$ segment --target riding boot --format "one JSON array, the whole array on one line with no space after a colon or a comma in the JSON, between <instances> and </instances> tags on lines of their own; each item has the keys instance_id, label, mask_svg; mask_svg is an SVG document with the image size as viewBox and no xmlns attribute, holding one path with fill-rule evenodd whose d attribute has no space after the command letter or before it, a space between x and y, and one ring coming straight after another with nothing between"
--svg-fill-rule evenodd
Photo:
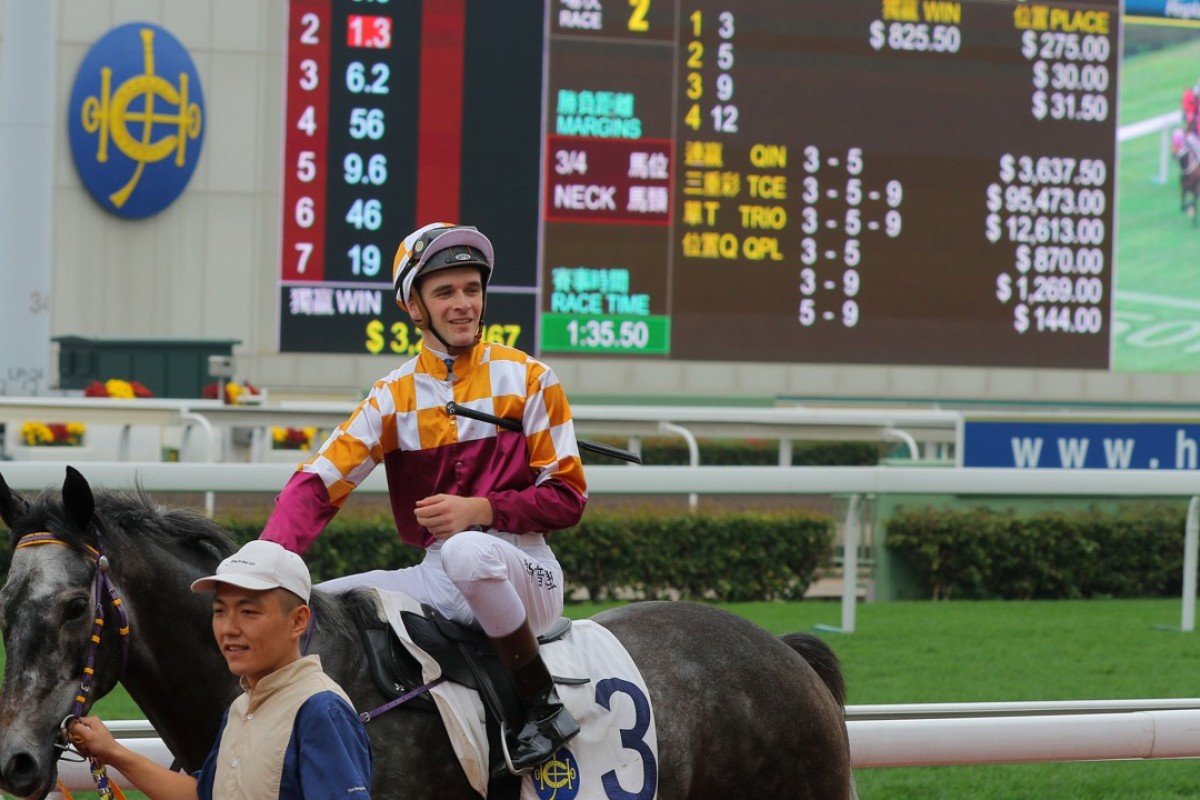
<instances>
[{"instance_id":1,"label":"riding boot","mask_svg":"<svg viewBox=\"0 0 1200 800\"><path fill-rule=\"evenodd\" d=\"M503 666L511 672L524 707L525 719L521 728L515 736L509 734L506 741L509 771L517 775L523 774L548 760L560 747L580 732L579 726L558 697L553 680L538 651L538 642L527 620L515 632L490 640Z\"/></svg>"}]
</instances>

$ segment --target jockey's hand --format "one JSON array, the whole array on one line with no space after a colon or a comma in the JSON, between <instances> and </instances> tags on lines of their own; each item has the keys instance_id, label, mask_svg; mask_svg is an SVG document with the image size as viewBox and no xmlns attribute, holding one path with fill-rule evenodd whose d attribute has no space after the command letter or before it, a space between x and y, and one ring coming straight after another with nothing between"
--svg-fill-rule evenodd
<instances>
[{"instance_id":1,"label":"jockey's hand","mask_svg":"<svg viewBox=\"0 0 1200 800\"><path fill-rule=\"evenodd\" d=\"M446 494L438 494L417 501L414 510L417 521L436 538L443 539L476 526L487 528L492 524L493 516L490 503L486 498L468 497Z\"/></svg>"},{"instance_id":2,"label":"jockey's hand","mask_svg":"<svg viewBox=\"0 0 1200 800\"><path fill-rule=\"evenodd\" d=\"M118 754L122 748L99 718L94 716L89 716L77 719L70 723L67 731L72 743L84 756L93 757L103 763L110 763L114 755Z\"/></svg>"}]
</instances>

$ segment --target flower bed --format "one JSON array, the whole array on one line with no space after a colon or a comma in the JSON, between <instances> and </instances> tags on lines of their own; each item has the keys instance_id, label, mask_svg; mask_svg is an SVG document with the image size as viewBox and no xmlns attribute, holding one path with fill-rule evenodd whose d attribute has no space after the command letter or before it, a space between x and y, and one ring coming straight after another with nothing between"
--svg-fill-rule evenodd
<instances>
[{"instance_id":1,"label":"flower bed","mask_svg":"<svg viewBox=\"0 0 1200 800\"><path fill-rule=\"evenodd\" d=\"M34 447L76 447L82 445L86 429L86 425L76 422L64 423L26 422L21 426L20 433L21 441L25 446Z\"/></svg>"},{"instance_id":2,"label":"flower bed","mask_svg":"<svg viewBox=\"0 0 1200 800\"><path fill-rule=\"evenodd\" d=\"M116 379L110 379L104 382L94 381L85 388L84 393L85 397L132 399L137 398L153 398L152 392L139 382Z\"/></svg>"},{"instance_id":3,"label":"flower bed","mask_svg":"<svg viewBox=\"0 0 1200 800\"><path fill-rule=\"evenodd\" d=\"M259 401L261 393L259 389L247 381L242 385L234 381L227 381L224 386L224 395L223 400L225 404L233 405L253 403ZM220 391L219 384L215 382L203 386L202 397L206 399L217 399Z\"/></svg>"},{"instance_id":4,"label":"flower bed","mask_svg":"<svg viewBox=\"0 0 1200 800\"><path fill-rule=\"evenodd\" d=\"M274 427L271 429L273 450L311 450L317 431L315 427L296 428L292 427Z\"/></svg>"}]
</instances>

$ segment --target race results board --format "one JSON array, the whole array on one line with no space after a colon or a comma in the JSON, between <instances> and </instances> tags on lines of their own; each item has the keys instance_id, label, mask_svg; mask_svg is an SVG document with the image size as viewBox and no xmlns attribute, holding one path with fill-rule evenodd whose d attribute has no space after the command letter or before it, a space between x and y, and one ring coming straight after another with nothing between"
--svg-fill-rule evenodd
<instances>
[{"instance_id":1,"label":"race results board","mask_svg":"<svg viewBox=\"0 0 1200 800\"><path fill-rule=\"evenodd\" d=\"M498 242L497 288L489 296L489 337L538 352L700 360L1108 368L1110 344L1120 10L1118 2L993 2L986 0L764 0L720 3L707 0L561 0L544 5L526 0L496 8L461 1L461 170L455 218L513 238L511 249ZM326 182L323 192L286 177L281 265L281 349L405 353L416 346L390 296L390 255L403 234L428 218L420 174L421 101L432 79L421 57L433 7L446 19L444 2L293 1L288 61L288 120L300 80L297 14L319 7L330 11L329 53L310 55L329 75L328 132L312 156ZM297 267L308 230L294 224L298 202L310 194L325 227L303 274ZM521 79L496 86L509 70L471 55L503 32L507 59L531 50ZM353 16L390 16L391 49L355 45ZM297 299L323 293L334 314L288 313ZM356 90L377 80L387 64L388 95ZM289 130L285 165L301 163L291 143L304 135ZM373 118L388 127L371 140ZM378 182L380 158L386 158L387 180Z\"/></svg>"}]
</instances>

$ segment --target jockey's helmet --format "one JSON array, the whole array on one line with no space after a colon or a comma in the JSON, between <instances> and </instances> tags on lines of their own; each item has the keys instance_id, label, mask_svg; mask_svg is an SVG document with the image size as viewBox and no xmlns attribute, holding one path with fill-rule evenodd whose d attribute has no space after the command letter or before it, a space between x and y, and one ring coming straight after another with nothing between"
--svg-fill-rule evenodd
<instances>
[{"instance_id":1,"label":"jockey's helmet","mask_svg":"<svg viewBox=\"0 0 1200 800\"><path fill-rule=\"evenodd\" d=\"M406 309L416 279L442 269L461 267L477 267L486 291L494 265L494 251L490 240L475 227L442 222L436 222L422 227L406 236L399 246L394 259L392 272L397 304Z\"/></svg>"}]
</instances>

